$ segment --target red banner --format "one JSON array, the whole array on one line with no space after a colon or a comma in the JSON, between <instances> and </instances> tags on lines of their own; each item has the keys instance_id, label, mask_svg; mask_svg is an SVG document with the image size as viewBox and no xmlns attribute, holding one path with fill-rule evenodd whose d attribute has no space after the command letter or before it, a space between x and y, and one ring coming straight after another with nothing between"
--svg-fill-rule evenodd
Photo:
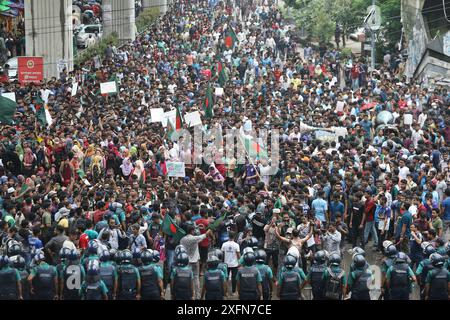
<instances>
[{"instance_id":1,"label":"red banner","mask_svg":"<svg viewBox=\"0 0 450 320\"><path fill-rule=\"evenodd\" d=\"M43 70L44 62L43 57L18 57L18 79L20 83L24 83L39 82L43 81Z\"/></svg>"}]
</instances>

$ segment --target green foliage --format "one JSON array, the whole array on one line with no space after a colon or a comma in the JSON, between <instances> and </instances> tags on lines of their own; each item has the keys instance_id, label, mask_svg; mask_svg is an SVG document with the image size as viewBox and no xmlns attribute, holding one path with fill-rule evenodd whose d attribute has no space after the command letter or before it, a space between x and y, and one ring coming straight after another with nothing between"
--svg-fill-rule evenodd
<instances>
[{"instance_id":1,"label":"green foliage","mask_svg":"<svg viewBox=\"0 0 450 320\"><path fill-rule=\"evenodd\" d=\"M136 26L139 34L140 33L142 32L155 22L160 14L160 10L159 7L153 7L145 9L137 18L136 21Z\"/></svg>"},{"instance_id":2,"label":"green foliage","mask_svg":"<svg viewBox=\"0 0 450 320\"><path fill-rule=\"evenodd\" d=\"M350 48L343 48L342 47L341 52L342 57L346 58L350 58L352 54L352 52Z\"/></svg>"},{"instance_id":3,"label":"green foliage","mask_svg":"<svg viewBox=\"0 0 450 320\"><path fill-rule=\"evenodd\" d=\"M98 55L98 56L103 57L105 53L105 49L106 49L108 45L117 45L119 41L117 33L112 33L112 34L106 37L104 37L98 42L94 45L86 49L79 54L74 60L74 65L79 65L89 60Z\"/></svg>"},{"instance_id":4,"label":"green foliage","mask_svg":"<svg viewBox=\"0 0 450 320\"><path fill-rule=\"evenodd\" d=\"M400 19L401 10L400 1L396 0L379 0L376 4L380 7L382 19L382 27L378 32L382 39L384 40L377 43L377 47L384 51L389 50L393 52L397 43L399 42L401 34L402 26Z\"/></svg>"}]
</instances>

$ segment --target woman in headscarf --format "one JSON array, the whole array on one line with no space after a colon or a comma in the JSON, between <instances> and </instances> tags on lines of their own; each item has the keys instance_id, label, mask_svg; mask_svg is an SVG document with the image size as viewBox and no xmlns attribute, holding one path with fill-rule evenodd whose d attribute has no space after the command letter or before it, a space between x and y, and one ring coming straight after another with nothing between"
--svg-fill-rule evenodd
<instances>
[{"instance_id":1,"label":"woman in headscarf","mask_svg":"<svg viewBox=\"0 0 450 320\"><path fill-rule=\"evenodd\" d=\"M104 164L104 160L99 150L97 150L96 154L91 158L90 164L89 171L92 177L95 182L99 181L103 173L104 168L105 168Z\"/></svg>"},{"instance_id":2,"label":"woman in headscarf","mask_svg":"<svg viewBox=\"0 0 450 320\"><path fill-rule=\"evenodd\" d=\"M127 157L123 159L122 164L120 167L122 172L122 174L125 180L128 180L133 170L133 165L130 160L131 159Z\"/></svg>"},{"instance_id":3,"label":"woman in headscarf","mask_svg":"<svg viewBox=\"0 0 450 320\"><path fill-rule=\"evenodd\" d=\"M23 159L23 165L24 171L23 172L26 177L28 177L32 175L34 171L35 165L36 167L36 162L37 160L35 155L30 148L26 148L25 151Z\"/></svg>"},{"instance_id":4,"label":"woman in headscarf","mask_svg":"<svg viewBox=\"0 0 450 320\"><path fill-rule=\"evenodd\" d=\"M209 167L209 172L205 177L208 181L208 179L212 179L216 184L223 184L224 180L225 180L224 178L217 168L212 164Z\"/></svg>"},{"instance_id":5,"label":"woman in headscarf","mask_svg":"<svg viewBox=\"0 0 450 320\"><path fill-rule=\"evenodd\" d=\"M146 179L146 174L143 161L139 159L135 161L135 169L134 167L133 175L136 175L137 179L140 183L145 183Z\"/></svg>"}]
</instances>

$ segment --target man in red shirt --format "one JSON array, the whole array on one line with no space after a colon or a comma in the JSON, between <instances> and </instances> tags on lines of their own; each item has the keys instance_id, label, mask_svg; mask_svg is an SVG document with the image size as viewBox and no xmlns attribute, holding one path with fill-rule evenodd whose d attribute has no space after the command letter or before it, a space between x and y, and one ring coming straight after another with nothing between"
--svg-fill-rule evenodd
<instances>
[{"instance_id":1,"label":"man in red shirt","mask_svg":"<svg viewBox=\"0 0 450 320\"><path fill-rule=\"evenodd\" d=\"M273 75L274 73L274 77L277 83L278 81L279 83L280 78L282 74L282 70L277 66L278 67L274 70Z\"/></svg>"},{"instance_id":2,"label":"man in red shirt","mask_svg":"<svg viewBox=\"0 0 450 320\"><path fill-rule=\"evenodd\" d=\"M354 64L351 70L352 85L352 89L355 90L359 88L359 77L360 71L359 62L358 64Z\"/></svg>"},{"instance_id":3,"label":"man in red shirt","mask_svg":"<svg viewBox=\"0 0 450 320\"><path fill-rule=\"evenodd\" d=\"M363 221L365 222L364 233L364 244L367 244L368 240L369 234L372 234L373 246L376 250L378 243L378 237L377 233L374 219L375 217L376 205L372 197L370 188L365 191L365 197L366 199L364 208L364 212Z\"/></svg>"},{"instance_id":4,"label":"man in red shirt","mask_svg":"<svg viewBox=\"0 0 450 320\"><path fill-rule=\"evenodd\" d=\"M207 237L199 243L200 265L200 275L202 275L208 256L208 251L210 243L210 241L208 237ZM201 218L196 220L195 223L198 227L200 231L201 234L205 234L207 230L207 228L209 224L208 217L208 213L209 209L204 208L200 210L200 214Z\"/></svg>"},{"instance_id":5,"label":"man in red shirt","mask_svg":"<svg viewBox=\"0 0 450 320\"><path fill-rule=\"evenodd\" d=\"M97 204L97 209L94 213L93 218L94 224L96 224L100 221L103 220L103 215L104 217L105 209L104 211L105 204L103 201L99 201Z\"/></svg>"}]
</instances>

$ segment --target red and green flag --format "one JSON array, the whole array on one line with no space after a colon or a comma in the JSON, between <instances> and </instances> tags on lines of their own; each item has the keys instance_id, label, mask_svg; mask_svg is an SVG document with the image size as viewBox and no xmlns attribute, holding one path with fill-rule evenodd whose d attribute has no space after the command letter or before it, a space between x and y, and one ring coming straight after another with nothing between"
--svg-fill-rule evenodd
<instances>
[{"instance_id":1,"label":"red and green flag","mask_svg":"<svg viewBox=\"0 0 450 320\"><path fill-rule=\"evenodd\" d=\"M13 101L8 98L1 96L0 97L0 122L3 124L11 124L13 121L13 117L15 112L17 108L17 104Z\"/></svg>"},{"instance_id":2,"label":"red and green flag","mask_svg":"<svg viewBox=\"0 0 450 320\"><path fill-rule=\"evenodd\" d=\"M224 87L225 84L228 80L228 78L226 74L225 69L222 62L220 60L217 64L216 68L218 77L218 81L221 87Z\"/></svg>"},{"instance_id":3,"label":"red and green flag","mask_svg":"<svg viewBox=\"0 0 450 320\"><path fill-rule=\"evenodd\" d=\"M236 34L233 29L229 24L227 27L224 44L227 49L234 49L235 45L238 40Z\"/></svg>"},{"instance_id":4,"label":"red and green flag","mask_svg":"<svg viewBox=\"0 0 450 320\"><path fill-rule=\"evenodd\" d=\"M170 119L167 121L168 125L168 136L170 140L171 138L171 137L174 132L179 130L182 129L183 125L183 120L181 116L181 111L180 113L179 107L176 107L176 116L174 125Z\"/></svg>"},{"instance_id":5,"label":"red and green flag","mask_svg":"<svg viewBox=\"0 0 450 320\"><path fill-rule=\"evenodd\" d=\"M164 233L168 235L173 237L175 241L179 241L179 240L186 235L185 231L177 225L176 221L167 213L166 213L163 220L162 229Z\"/></svg>"},{"instance_id":6,"label":"red and green flag","mask_svg":"<svg viewBox=\"0 0 450 320\"><path fill-rule=\"evenodd\" d=\"M224 220L226 218L227 214L225 211L221 216L215 219L215 221L214 221L208 225L207 229L210 229L214 231L217 229Z\"/></svg>"},{"instance_id":7,"label":"red and green flag","mask_svg":"<svg viewBox=\"0 0 450 320\"><path fill-rule=\"evenodd\" d=\"M258 157L259 159L268 157L267 151L257 142L250 136L245 134L241 128L241 140L248 156L253 158Z\"/></svg>"},{"instance_id":8,"label":"red and green flag","mask_svg":"<svg viewBox=\"0 0 450 320\"><path fill-rule=\"evenodd\" d=\"M212 88L209 86L207 87L205 99L203 105L203 109L205 113L205 117L208 118L212 118L213 116L213 107L214 101Z\"/></svg>"}]
</instances>

